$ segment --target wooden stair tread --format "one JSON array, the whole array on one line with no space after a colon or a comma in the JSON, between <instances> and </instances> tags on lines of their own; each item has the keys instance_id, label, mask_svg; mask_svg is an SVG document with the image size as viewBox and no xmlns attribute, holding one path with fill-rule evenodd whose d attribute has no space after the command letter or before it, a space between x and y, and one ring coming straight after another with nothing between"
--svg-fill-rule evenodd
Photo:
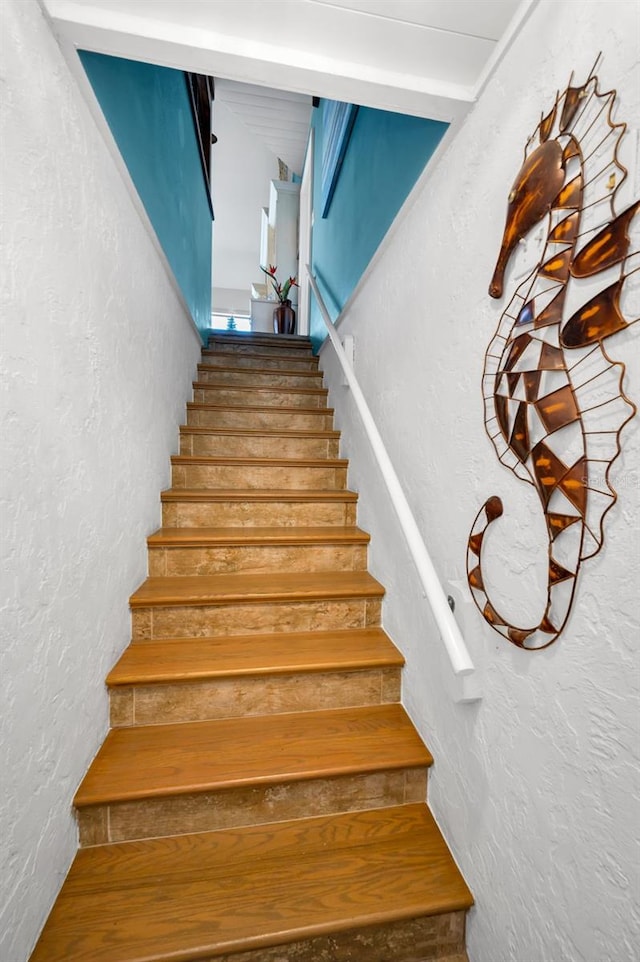
<instances>
[{"instance_id":1,"label":"wooden stair tread","mask_svg":"<svg viewBox=\"0 0 640 962\"><path fill-rule=\"evenodd\" d=\"M262 392L272 394L276 392L300 394L314 396L328 396L328 388L314 388L276 385L269 387L238 384L223 382L217 383L213 381L193 381L193 390L202 389L212 390L219 389L229 391L236 391L251 392L259 397Z\"/></svg>"},{"instance_id":2,"label":"wooden stair tread","mask_svg":"<svg viewBox=\"0 0 640 962\"><path fill-rule=\"evenodd\" d=\"M156 684L212 678L282 674L301 672L341 671L377 667L402 667L404 658L380 627L347 630L259 634L152 641L129 645L106 679L109 687L137 684Z\"/></svg>"},{"instance_id":3,"label":"wooden stair tread","mask_svg":"<svg viewBox=\"0 0 640 962\"><path fill-rule=\"evenodd\" d=\"M217 342L224 344L246 344L257 346L280 347L284 351L291 348L310 352L312 346L310 337L298 335L273 335L265 333L239 332L232 334L221 332L208 336L208 343Z\"/></svg>"},{"instance_id":4,"label":"wooden stair tread","mask_svg":"<svg viewBox=\"0 0 640 962\"><path fill-rule=\"evenodd\" d=\"M356 526L245 526L238 526L227 527L163 527L150 536L147 540L149 547L175 547L232 545L236 546L253 545L369 544L370 536Z\"/></svg>"},{"instance_id":5,"label":"wooden stair tread","mask_svg":"<svg viewBox=\"0 0 640 962\"><path fill-rule=\"evenodd\" d=\"M180 434L216 435L257 438L307 438L316 439L320 438L333 439L340 439L340 432L332 430L297 430L269 429L255 430L240 428L200 426L187 425L180 425Z\"/></svg>"},{"instance_id":6,"label":"wooden stair tread","mask_svg":"<svg viewBox=\"0 0 640 962\"><path fill-rule=\"evenodd\" d=\"M298 377L321 379L323 375L320 370L309 371L294 369L285 369L259 368L255 367L247 368L235 365L218 365L214 366L205 364L198 364L196 369L218 373L222 372L233 373L240 373L244 374L249 378L255 375L272 375L278 377L292 375Z\"/></svg>"},{"instance_id":7,"label":"wooden stair tread","mask_svg":"<svg viewBox=\"0 0 640 962\"><path fill-rule=\"evenodd\" d=\"M330 572L300 573L252 574L240 573L193 576L149 577L130 598L131 608L157 606L211 605L246 603L269 603L351 598L382 598L385 589L367 571L328 571Z\"/></svg>"},{"instance_id":8,"label":"wooden stair tread","mask_svg":"<svg viewBox=\"0 0 640 962\"><path fill-rule=\"evenodd\" d=\"M237 488L229 489L191 489L171 488L161 492L161 501L166 502L182 502L237 501L276 502L280 501L291 502L303 501L308 502L356 502L358 498L358 493L344 489L241 489Z\"/></svg>"},{"instance_id":9,"label":"wooden stair tread","mask_svg":"<svg viewBox=\"0 0 640 962\"><path fill-rule=\"evenodd\" d=\"M277 408L266 405L248 405L218 404L211 402L203 402L187 401L187 410L220 411L236 411L241 413L254 412L272 413L276 411L293 415L301 414L308 415L325 416L334 414L334 409L329 407L295 407L278 405Z\"/></svg>"},{"instance_id":10,"label":"wooden stair tread","mask_svg":"<svg viewBox=\"0 0 640 962\"><path fill-rule=\"evenodd\" d=\"M238 356L237 352L220 350L208 348L203 348L201 353L203 357L227 358L231 361L235 360ZM255 359L263 359L266 361L277 359L277 355L261 354L258 351L249 356ZM304 359L307 360L313 360L317 366L318 363L318 358L310 355Z\"/></svg>"},{"instance_id":11,"label":"wooden stair tread","mask_svg":"<svg viewBox=\"0 0 640 962\"><path fill-rule=\"evenodd\" d=\"M287 959L287 945L323 937L342 958L366 958L358 948L360 929L398 922L413 940L413 919L427 919L427 938L437 929L428 916L445 915L436 925L454 936L432 952L444 962L465 962L460 914L474 902L426 805L407 802L424 797L426 772L433 759L397 698L402 655L380 627L344 628L348 623L377 623L384 589L366 570L309 572L231 573L148 578L131 597L135 639L107 677L115 728L110 731L75 795L82 845L30 962L214 962L270 950ZM315 545L367 545L369 536L353 524L354 491L327 489L276 489L277 484L345 484L347 460L335 457L271 457L182 454L172 457L175 481L193 484L218 477L226 487L172 489L162 492L166 519L190 525L161 528L148 538L149 548L310 545L310 549L277 549L288 561L320 555L319 567L363 554L363 548L333 547L317 551ZM187 403L189 423L180 427L183 448L336 454L338 437L309 337L218 332L212 335L202 357L216 356L216 364L199 364L194 387L202 401ZM201 570L204 554L172 553L161 556L150 554L155 569ZM263 551L253 548L229 553L234 567L265 567ZM199 633L205 637L146 638L147 634ZM230 487L234 480L272 485L263 489ZM307 813L310 799L314 810L335 813L277 822ZM345 801L342 795L363 783L367 791ZM140 821L124 830L116 824L123 815ZM298 625L325 629L262 632ZM213 636L217 627L246 634ZM207 831L240 821L259 824ZM292 794L295 804L281 805L277 796ZM305 961L314 957L316 942L306 945ZM97 845L123 836L141 840ZM327 803L316 805L317 792L327 792ZM199 834L165 835L198 828ZM263 525L242 524L245 515Z\"/></svg>"},{"instance_id":12,"label":"wooden stair tread","mask_svg":"<svg viewBox=\"0 0 640 962\"><path fill-rule=\"evenodd\" d=\"M74 802L77 807L120 801L193 793L242 786L252 786L330 777L347 774L429 766L433 759L400 704L385 704L368 707L267 715L116 729L110 731L77 791Z\"/></svg>"},{"instance_id":13,"label":"wooden stair tread","mask_svg":"<svg viewBox=\"0 0 640 962\"><path fill-rule=\"evenodd\" d=\"M258 466L291 467L327 467L346 468L348 464L347 459L335 458L282 458L238 456L178 455L173 455L170 462L175 465L186 464L224 464Z\"/></svg>"},{"instance_id":14,"label":"wooden stair tread","mask_svg":"<svg viewBox=\"0 0 640 962\"><path fill-rule=\"evenodd\" d=\"M214 832L116 844L79 851L31 962L187 962L276 945L373 924L468 909L474 902L426 805L419 804Z\"/></svg>"}]
</instances>

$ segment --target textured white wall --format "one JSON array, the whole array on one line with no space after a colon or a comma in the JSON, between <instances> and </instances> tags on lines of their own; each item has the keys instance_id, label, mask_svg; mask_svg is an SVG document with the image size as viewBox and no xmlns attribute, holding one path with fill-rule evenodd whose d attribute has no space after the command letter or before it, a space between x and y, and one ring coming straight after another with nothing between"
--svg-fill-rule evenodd
<instances>
[{"instance_id":1,"label":"textured white wall","mask_svg":"<svg viewBox=\"0 0 640 962\"><path fill-rule=\"evenodd\" d=\"M72 795L107 729L107 701L103 678L131 636L127 598L146 575L145 536L160 524L159 491L169 484L169 455L174 449L199 351L195 330L182 307L35 0L5 0L0 6L2 105L2 252L0 414L2 426L2 692L0 832L0 958L5 962L26 960L76 849L76 830L71 807Z\"/></svg>"},{"instance_id":2,"label":"textured white wall","mask_svg":"<svg viewBox=\"0 0 640 962\"><path fill-rule=\"evenodd\" d=\"M468 941L471 962L637 962L640 939L637 904L639 885L639 639L638 544L640 416L626 428L612 478L621 498L608 517L605 550L582 568L576 605L562 639L546 651L528 653L515 649L489 629L469 605L471 654L485 666L485 700L473 706L455 705L447 695L448 668L412 566L346 389L341 386L332 349L326 345L321 355L343 436L343 451L351 460L350 484L361 490L359 522L372 533L371 568L388 589L384 625L407 656L403 700L437 759L430 778L429 800L474 892L477 904L470 914ZM475 513L488 495L502 495L506 516L492 534L488 568L495 572L502 556L512 559L514 578L501 569L497 586L515 616L541 592L544 580L532 567L532 555L545 538L537 504L498 461L484 430L480 384L485 350L505 303L490 300L487 291L501 240L508 191L520 165L526 140L574 68L578 79L586 77L600 49L605 55L599 71L603 88L619 87L618 116L639 130L638 4L616 0L578 4L571 0L542 0L457 137L409 204L403 220L381 252L375 268L347 310L339 332L355 334L357 374L443 580L464 577L466 541ZM640 404L640 325L608 343L610 353L628 364L627 392ZM619 196L619 209L640 193L636 132L628 137L622 160L635 172Z\"/></svg>"}]
</instances>

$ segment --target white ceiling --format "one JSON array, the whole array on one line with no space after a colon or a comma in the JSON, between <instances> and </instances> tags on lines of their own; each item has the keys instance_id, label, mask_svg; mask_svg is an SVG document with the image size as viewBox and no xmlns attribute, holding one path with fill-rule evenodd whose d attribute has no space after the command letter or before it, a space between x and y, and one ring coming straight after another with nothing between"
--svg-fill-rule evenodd
<instances>
[{"instance_id":1,"label":"white ceiling","mask_svg":"<svg viewBox=\"0 0 640 962\"><path fill-rule=\"evenodd\" d=\"M42 0L64 44L154 62L254 85L320 96L449 121L462 118L475 100L487 74L537 0Z\"/></svg>"},{"instance_id":2,"label":"white ceiling","mask_svg":"<svg viewBox=\"0 0 640 962\"><path fill-rule=\"evenodd\" d=\"M312 99L309 95L280 91L265 87L221 79L215 82L215 105L223 104L234 113L240 122L278 158L282 159L292 171L298 174L302 173L311 117Z\"/></svg>"},{"instance_id":3,"label":"white ceiling","mask_svg":"<svg viewBox=\"0 0 640 962\"><path fill-rule=\"evenodd\" d=\"M269 157L279 157L300 174L309 125L310 101L312 95L449 122L450 136L468 113L491 74L538 0L41 0L80 84L84 75L75 50L84 49L214 76L217 101L228 114L226 140L231 159L225 175L222 140L213 150L219 166L217 210L220 219L214 232L218 269L215 285L224 288L246 288L256 277L260 208L267 201L251 192L258 183L268 184ZM241 233L224 224L223 196L233 202L236 221L240 202L245 201L247 224ZM265 168L259 175L246 169L249 162ZM244 144L244 132L261 140ZM232 136L232 116L240 125Z\"/></svg>"}]
</instances>

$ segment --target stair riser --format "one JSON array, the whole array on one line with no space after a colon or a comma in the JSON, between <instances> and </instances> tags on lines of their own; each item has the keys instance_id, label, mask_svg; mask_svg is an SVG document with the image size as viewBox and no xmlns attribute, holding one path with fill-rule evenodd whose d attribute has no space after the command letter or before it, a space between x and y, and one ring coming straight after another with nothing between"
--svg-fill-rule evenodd
<instances>
[{"instance_id":1,"label":"stair riser","mask_svg":"<svg viewBox=\"0 0 640 962\"><path fill-rule=\"evenodd\" d=\"M298 358L312 358L313 356L309 347L302 348L259 343L250 344L246 343L216 342L215 339L209 342L209 348L215 351L217 347L226 353L246 355L265 355L277 357L282 359L287 357Z\"/></svg>"},{"instance_id":2,"label":"stair riser","mask_svg":"<svg viewBox=\"0 0 640 962\"><path fill-rule=\"evenodd\" d=\"M473 903L424 804L431 757L400 704L402 657L380 628L383 588L367 574L367 537L355 530L317 532L318 544L305 531L287 533L303 543L285 541L282 530L261 533L257 544L230 532L189 533L159 532L149 542L149 579L132 596L132 644L108 676L112 730L76 794L80 846L90 848L75 861L34 955L43 962L134 962L141 959L213 962L409 962L469 962L464 949L465 913L459 907ZM189 408L189 423L205 426L205 433L181 430L181 456L172 458L173 487L162 507L165 526L354 525L356 510L336 438L227 436L214 428L331 430L325 392L308 390L322 379L290 372L315 369L317 360L293 338L232 336L211 339L240 360L242 367L208 356L197 377L213 384L193 389L196 402L246 406L246 410ZM191 677L216 670L219 677Z\"/></svg>"},{"instance_id":3,"label":"stair riser","mask_svg":"<svg viewBox=\"0 0 640 962\"><path fill-rule=\"evenodd\" d=\"M255 388L280 388L291 389L298 388L313 389L322 388L322 374L296 373L277 371L267 373L252 371L219 369L198 365L197 381Z\"/></svg>"},{"instance_id":4,"label":"stair riser","mask_svg":"<svg viewBox=\"0 0 640 962\"><path fill-rule=\"evenodd\" d=\"M111 727L163 724L257 715L363 706L400 701L400 668L390 667L336 672L303 672L284 675L241 676L152 685L124 686L110 689Z\"/></svg>"},{"instance_id":5,"label":"stair riser","mask_svg":"<svg viewBox=\"0 0 640 962\"><path fill-rule=\"evenodd\" d=\"M323 466L293 466L230 464L223 463L214 465L201 464L173 465L172 484L174 488L193 489L221 488L307 490L344 490L346 486L346 468Z\"/></svg>"},{"instance_id":6,"label":"stair riser","mask_svg":"<svg viewBox=\"0 0 640 962\"><path fill-rule=\"evenodd\" d=\"M342 962L429 962L469 962L464 948L465 936L465 912L452 912L440 915L383 923L378 925L333 933L329 936L320 936L282 945L267 947L240 953L233 953L202 959L201 962L333 962L338 959Z\"/></svg>"},{"instance_id":7,"label":"stair riser","mask_svg":"<svg viewBox=\"0 0 640 962\"><path fill-rule=\"evenodd\" d=\"M132 609L132 640L198 637L207 637L218 634L245 634L251 631L266 633L284 631L303 631L343 629L380 625L381 603L379 599L365 598L353 598L344 600L295 601L267 603L242 603L222 605L182 606L161 606Z\"/></svg>"},{"instance_id":8,"label":"stair riser","mask_svg":"<svg viewBox=\"0 0 640 962\"><path fill-rule=\"evenodd\" d=\"M302 502L237 502L180 502L162 503L162 524L166 527L221 526L235 525L252 526L269 526L273 525L290 526L354 525L356 521L356 503Z\"/></svg>"},{"instance_id":9,"label":"stair riser","mask_svg":"<svg viewBox=\"0 0 640 962\"><path fill-rule=\"evenodd\" d=\"M241 410L225 408L213 409L202 409L187 407L187 422L189 426L257 430L289 430L314 431L333 430L333 415L319 408L316 413L281 411L276 408L263 410Z\"/></svg>"},{"instance_id":10,"label":"stair riser","mask_svg":"<svg viewBox=\"0 0 640 962\"><path fill-rule=\"evenodd\" d=\"M270 823L303 817L378 808L425 801L427 786L427 769L413 768L264 785L254 785L207 792L161 797L93 806L77 810L81 846L85 846L137 839L187 834L243 826Z\"/></svg>"},{"instance_id":11,"label":"stair riser","mask_svg":"<svg viewBox=\"0 0 640 962\"><path fill-rule=\"evenodd\" d=\"M218 434L190 434L182 431L180 438L180 454L185 455L230 457L287 458L338 458L339 443L337 438L315 438L253 437Z\"/></svg>"},{"instance_id":12,"label":"stair riser","mask_svg":"<svg viewBox=\"0 0 640 962\"><path fill-rule=\"evenodd\" d=\"M289 356L284 358L276 356L254 356L236 352L232 355L216 353L210 354L203 352L201 362L203 366L212 368L221 367L235 367L249 370L252 369L287 370L314 371L318 370L318 359L312 356L294 357Z\"/></svg>"},{"instance_id":13,"label":"stair riser","mask_svg":"<svg viewBox=\"0 0 640 962\"><path fill-rule=\"evenodd\" d=\"M163 577L218 574L223 573L259 573L341 571L365 570L367 565L367 546L360 544L342 544L336 545L317 544L313 545L241 545L182 547L149 547L149 575Z\"/></svg>"},{"instance_id":14,"label":"stair riser","mask_svg":"<svg viewBox=\"0 0 640 962\"><path fill-rule=\"evenodd\" d=\"M268 406L303 408L322 408L326 406L326 395L322 393L309 393L298 390L277 389L269 390L244 390L240 388L231 386L211 386L204 387L194 387L194 403L205 404L251 406Z\"/></svg>"}]
</instances>

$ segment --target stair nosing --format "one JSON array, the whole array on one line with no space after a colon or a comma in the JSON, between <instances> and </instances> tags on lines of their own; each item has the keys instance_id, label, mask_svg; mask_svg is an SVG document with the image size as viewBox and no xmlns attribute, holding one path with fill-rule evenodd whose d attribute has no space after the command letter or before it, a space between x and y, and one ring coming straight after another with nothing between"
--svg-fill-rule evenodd
<instances>
[{"instance_id":1,"label":"stair nosing","mask_svg":"<svg viewBox=\"0 0 640 962\"><path fill-rule=\"evenodd\" d=\"M285 665L266 669L238 670L227 669L219 671L201 671L187 675L131 674L120 678L108 676L106 682L108 688L113 689L135 687L172 685L193 683L210 680L216 681L225 678L261 678L274 676L299 675L317 675L333 672L363 672L371 670L389 668L401 668L404 662L389 660L359 662L355 661L343 662L338 668L328 664L320 665ZM139 647L147 648L151 642Z\"/></svg>"},{"instance_id":2,"label":"stair nosing","mask_svg":"<svg viewBox=\"0 0 640 962\"><path fill-rule=\"evenodd\" d=\"M249 547L262 546L347 545L365 545L370 543L370 535L355 525L281 526L203 526L163 526L147 538L147 546L152 547L207 547L226 546Z\"/></svg>"},{"instance_id":3,"label":"stair nosing","mask_svg":"<svg viewBox=\"0 0 640 962\"><path fill-rule=\"evenodd\" d=\"M256 375L266 375L271 376L286 377L290 376L308 378L322 379L324 373L319 370L309 371L283 368L281 369L260 368L256 367L250 368L241 367L230 365L226 366L220 365L209 365L198 362L197 367L198 371L202 370L211 372L222 373L240 373L250 378Z\"/></svg>"},{"instance_id":4,"label":"stair nosing","mask_svg":"<svg viewBox=\"0 0 640 962\"><path fill-rule=\"evenodd\" d=\"M274 675L337 673L389 668L402 668L405 658L381 627L319 632L283 632L266 635L259 634L197 638L147 640L143 645L132 641L106 678L107 687L116 688L143 685L186 684L209 679L262 677ZM228 648L237 659L237 649L250 648L258 653L263 645L266 650L262 663L220 665L220 649ZM281 642L285 640L297 655L307 641L317 645L317 656L305 648L304 660L281 656L274 665L272 650L274 642ZM322 636L332 636L340 643L341 661L332 652L332 661L323 656L326 643ZM159 655L174 656L178 663L183 655L179 668L158 669ZM184 665L185 649L196 649L202 660L198 665ZM379 646L378 654L360 651L357 644L347 650L347 645L358 641Z\"/></svg>"},{"instance_id":5,"label":"stair nosing","mask_svg":"<svg viewBox=\"0 0 640 962\"><path fill-rule=\"evenodd\" d=\"M318 396L328 396L328 388L307 388L291 386L274 385L270 387L266 386L257 386L229 383L216 383L212 381L194 381L192 385L194 390L230 390L250 392L255 394L266 393L285 393Z\"/></svg>"},{"instance_id":6,"label":"stair nosing","mask_svg":"<svg viewBox=\"0 0 640 962\"><path fill-rule=\"evenodd\" d=\"M219 914L206 911L197 933L185 942L167 944L160 933L140 946L134 958L170 962L191 962L277 946L287 955L286 945L324 936L368 930L371 926L465 911L475 903L428 806L423 802L364 812L353 812L285 820L272 827L264 856L265 827L261 825L125 842L81 849L74 860L66 884L67 896L79 898L90 906L105 905L82 929L82 939L93 938L97 927L101 962L112 957L103 933L113 934L115 918L157 917L157 906L166 900L166 912L180 917L191 904L204 908L212 902L208 892L217 892L224 884L245 882L245 886L278 875L277 887L269 896L263 892L259 901L264 907L247 928L232 921L239 917L234 910L229 914L230 925L222 932L213 921ZM412 886L408 904L404 896L405 888L379 868L375 880L389 896L369 895L367 863L361 860L370 846L378 864L400 852L402 877ZM320 876L320 902L301 914L296 902L296 858L303 859L302 883L312 899L311 882ZM38 962L50 958L46 953L57 948L56 961L63 962L57 939L61 927L62 940L67 939L65 912L35 949ZM354 903L331 904L338 875L357 896ZM197 891L185 891L185 881L192 879L194 864L201 866ZM462 962L466 954L453 948L446 962ZM125 898L125 906L117 902L115 910L108 902L114 893ZM287 902L284 914L274 910L293 895L294 905ZM417 865L405 856L413 851L420 857ZM429 866L434 863L443 876L429 874ZM400 826L394 833L387 830L388 824ZM127 892L143 894L129 900ZM336 835L337 843L326 845ZM234 906L240 904L234 893Z\"/></svg>"},{"instance_id":7,"label":"stair nosing","mask_svg":"<svg viewBox=\"0 0 640 962\"><path fill-rule=\"evenodd\" d=\"M351 764L342 768L335 765L327 765L306 773L292 772L277 772L267 775L252 777L228 777L215 781L197 780L178 786L163 786L152 789L138 789L111 795L95 794L84 798L77 793L73 799L74 808L80 809L153 799L178 797L186 795L197 795L224 790L283 785L327 779L369 774L385 771L398 771L432 767L433 762L426 758L415 756L377 764L373 753L370 761ZM114 732L136 731L143 727L160 729L160 725L110 729ZM181 722L176 724L181 727L193 724L204 724L199 722ZM283 717L281 716L247 716L253 718Z\"/></svg>"},{"instance_id":8,"label":"stair nosing","mask_svg":"<svg viewBox=\"0 0 640 962\"><path fill-rule=\"evenodd\" d=\"M261 438L300 438L338 440L341 432L327 429L313 430L309 429L305 430L272 429L266 428L264 430L256 429L232 428L183 424L180 428L180 434L219 434L223 436Z\"/></svg>"},{"instance_id":9,"label":"stair nosing","mask_svg":"<svg viewBox=\"0 0 640 962\"><path fill-rule=\"evenodd\" d=\"M212 465L223 464L259 466L290 467L323 467L346 468L348 464L348 459L336 458L278 458L239 456L171 455L171 464L195 464L199 463Z\"/></svg>"},{"instance_id":10,"label":"stair nosing","mask_svg":"<svg viewBox=\"0 0 640 962\"><path fill-rule=\"evenodd\" d=\"M381 705L250 716L111 729L72 801L75 807L82 808L155 798L164 798L231 789L294 783L376 772L432 767L433 756L418 734L406 712L399 703ZM169 745L164 751L175 751L186 744L192 745L203 734L213 746L226 742L241 730L241 737L259 745L261 737L267 733L271 738L280 728L283 734L294 719L302 726L312 726L315 732L321 731L324 723L338 728L342 719L356 719L361 718L381 718L388 718L393 730L392 741L404 743L395 745L396 754L383 758L384 753L369 752L367 757L347 760L333 756L331 760L318 759L316 767L306 767L300 756L290 760L272 757L262 771L210 773L208 778L178 774L172 783L106 789L98 784L91 788L91 782L105 778L104 774L96 776L93 772L94 767L104 763L101 755L127 753L141 759L148 750L152 755L161 749L145 747L145 739L151 738L159 744L164 733L169 735ZM263 765L265 756L258 751L256 757ZM119 775L126 777L126 765ZM355 756L363 751L358 745ZM309 736L302 734L301 743ZM296 746L295 751L301 752L301 746Z\"/></svg>"},{"instance_id":11,"label":"stair nosing","mask_svg":"<svg viewBox=\"0 0 640 962\"><path fill-rule=\"evenodd\" d=\"M217 404L210 402L203 402L187 401L187 410L208 410L242 412L281 413L296 415L301 414L307 415L309 414L327 416L333 416L334 412L334 408L330 407L299 407L281 406L275 407L267 405L247 405Z\"/></svg>"},{"instance_id":12,"label":"stair nosing","mask_svg":"<svg viewBox=\"0 0 640 962\"><path fill-rule=\"evenodd\" d=\"M238 356L251 357L258 359L275 360L282 360L283 358L278 358L278 355L256 353L249 355L238 355L238 352L231 351L217 350L206 348L202 348L201 357L226 357L236 359ZM319 358L311 354L306 357L299 358L283 355L292 360L298 360L314 361L317 368Z\"/></svg>"},{"instance_id":13,"label":"stair nosing","mask_svg":"<svg viewBox=\"0 0 640 962\"><path fill-rule=\"evenodd\" d=\"M358 493L347 489L263 489L259 488L245 489L217 489L205 488L199 489L187 488L183 489L172 487L161 492L161 502L170 503L182 501L187 502L232 502L236 501L275 502L279 501L312 503L316 501L326 503L355 503L358 499Z\"/></svg>"},{"instance_id":14,"label":"stair nosing","mask_svg":"<svg viewBox=\"0 0 640 962\"><path fill-rule=\"evenodd\" d=\"M208 339L214 339L218 338L231 341L235 340L240 341L244 340L248 341L260 339L271 342L286 343L290 341L300 343L312 344L310 335L294 334L289 334L251 330L249 331L230 331L226 328L222 329L209 328L205 333ZM273 298L272 302L275 308L277 302Z\"/></svg>"},{"instance_id":15,"label":"stair nosing","mask_svg":"<svg viewBox=\"0 0 640 962\"><path fill-rule=\"evenodd\" d=\"M308 351L312 346L311 338L307 336L293 335L273 335L260 332L239 332L235 334L230 334L222 332L207 335L207 343L214 341L220 341L230 344L243 344L282 347Z\"/></svg>"},{"instance_id":16,"label":"stair nosing","mask_svg":"<svg viewBox=\"0 0 640 962\"><path fill-rule=\"evenodd\" d=\"M287 944L337 934L353 946L359 930L404 920L464 912L474 900L428 808L410 800L424 796L426 774L434 759L397 695L403 656L377 622L385 588L360 565L364 552L348 550L353 570L161 576L147 578L130 599L136 637L106 677L116 720L76 791L73 803L81 814L81 837L88 846L76 857L101 849L108 860L124 845L111 882L106 859L84 860L85 884L75 859L52 916L59 930L33 952L43 962L51 946L59 959L99 950L103 962L113 957L187 962L280 948L288 958ZM340 431L289 429L288 415L333 416L332 407L290 407L299 395L301 404L326 403L328 388L252 383L251 379L323 379L322 370L293 368L294 362L315 360L310 337L214 331L201 355L226 358L220 366L199 363L195 391L226 391L232 403L187 402L187 412L242 412L248 417L226 419L248 424L254 412L283 415L284 430L182 425L183 447L262 448L254 445L198 443L195 437L338 440ZM163 526L146 539L149 550L368 545L371 536L354 524L326 524L326 519L353 516L347 508L322 510L323 524ZM359 494L342 489L172 488L160 493L162 503L355 503ZM167 722L167 704L184 690L153 691L151 686L179 686L205 682L196 699L210 701L216 684L247 701L248 713L226 714L224 708ZM270 457L176 454L171 465L348 469L348 458ZM253 699L270 675L284 677L297 696L269 712ZM228 828L192 833L183 829L218 824L208 810L227 792L236 790L242 816L224 817ZM281 819L337 780L339 789L329 791L332 813ZM254 482L279 480L343 485L347 476L258 472ZM329 708L322 687L342 673L359 694ZM248 633L207 637L141 638L152 631L213 631L212 622ZM267 605L277 605L278 625L321 624L320 631L267 631L274 620ZM336 601L330 623L363 627L327 629L312 606ZM182 512L178 507L164 517L241 516L246 510ZM309 515L283 507L262 512L280 521ZM283 368L245 366L235 359L285 363ZM284 809L269 809L273 789L286 795ZM164 710L145 716L142 702L150 697ZM261 562L247 567L275 568L272 555L256 553ZM292 450L338 451L335 443L317 448L294 444ZM367 790L347 803L340 795L353 788ZM238 375L238 383L221 381L210 371ZM263 807L245 813L243 806L255 796ZM192 805L197 816L192 823L178 821ZM228 392L252 392L244 406ZM154 842L162 870L149 860ZM383 793L369 788L377 782L390 783ZM238 606L220 618L216 607ZM199 849L198 838L220 838ZM248 471L231 472L246 484ZM175 479L189 480L188 472L174 472ZM122 833L131 841L106 842ZM172 838L176 857L176 868L170 863ZM155 820L158 811L169 813L165 822Z\"/></svg>"},{"instance_id":17,"label":"stair nosing","mask_svg":"<svg viewBox=\"0 0 640 962\"><path fill-rule=\"evenodd\" d=\"M326 847L325 841L315 840L310 842L307 836L302 846L299 841L300 831L313 826L330 826L337 823L384 820L388 824L390 815L397 815L402 819L408 819L411 823L385 838L383 844L398 838L413 837L415 833L414 817L417 813L421 820L425 816L441 840L442 836L433 814L424 802L394 803L382 808L334 812L284 820L273 823L258 823L214 829L203 832L121 841L78 849L79 861L100 862L110 861L110 852L131 853L135 859L140 848L147 848L154 853L153 864L157 864L156 856L173 861L173 842L185 842L185 848L189 848L189 839L195 842L202 841L205 845L217 842L222 848L227 838L235 838L239 833L248 839L255 835L258 842L262 841L265 831L272 831L276 834L288 833L293 829L296 833L295 851L303 853L322 852ZM340 844L350 848L366 848L372 840L368 834L354 840L350 832L349 843L344 838ZM286 849L271 851L266 858L291 858L291 840ZM254 845L242 861L255 861ZM225 865L227 859L216 859L216 871L219 865ZM155 867L151 874L155 875Z\"/></svg>"},{"instance_id":18,"label":"stair nosing","mask_svg":"<svg viewBox=\"0 0 640 962\"><path fill-rule=\"evenodd\" d=\"M177 607L197 607L248 604L274 604L286 602L313 602L319 600L339 600L361 598L379 599L384 596L385 588L366 571L313 573L303 576L297 573L281 573L278 577L281 584L275 588L273 575L237 573L193 576L148 577L129 600L130 608ZM346 588L341 588L339 582L361 582ZM255 590L259 582L264 582L266 590ZM328 584L330 575L339 575L333 582ZM147 593L153 589L159 593L157 597ZM255 586L247 592L246 582ZM288 590L282 587L282 581L290 585Z\"/></svg>"}]
</instances>

